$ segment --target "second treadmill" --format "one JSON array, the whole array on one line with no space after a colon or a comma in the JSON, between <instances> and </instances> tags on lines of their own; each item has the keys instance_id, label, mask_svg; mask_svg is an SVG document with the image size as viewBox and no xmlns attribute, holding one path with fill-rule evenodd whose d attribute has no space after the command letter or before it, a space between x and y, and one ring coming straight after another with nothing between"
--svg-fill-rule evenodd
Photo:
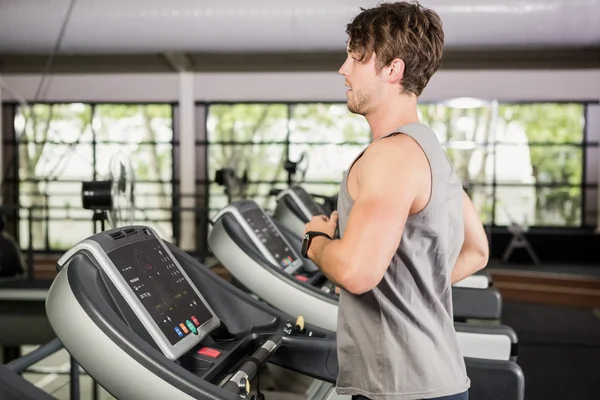
<instances>
[{"instance_id":1,"label":"second treadmill","mask_svg":"<svg viewBox=\"0 0 600 400\"><path fill-rule=\"evenodd\" d=\"M233 202L221 210L214 218L214 224L208 238L210 249L216 257L242 285L257 295L264 301L292 315L303 315L307 321L325 329L336 331L337 325L337 311L339 298L335 293L334 286L311 261L298 255L299 244L293 242L295 236L289 237L284 233L285 228L279 226L253 201L245 200ZM501 360L514 359L517 355L517 336L511 328L504 326L476 326L455 321L455 326L464 356ZM459 317L470 318L487 317L491 319L499 318L499 300L494 294L490 296L487 290L464 288L453 288L454 314ZM497 312L489 313L489 309L495 307Z\"/></svg>"}]
</instances>

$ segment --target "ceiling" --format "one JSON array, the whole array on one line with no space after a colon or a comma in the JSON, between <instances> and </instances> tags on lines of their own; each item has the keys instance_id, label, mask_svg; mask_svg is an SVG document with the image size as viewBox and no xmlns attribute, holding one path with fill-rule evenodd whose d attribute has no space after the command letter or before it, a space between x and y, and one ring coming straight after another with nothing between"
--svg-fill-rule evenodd
<instances>
[{"instance_id":1,"label":"ceiling","mask_svg":"<svg viewBox=\"0 0 600 400\"><path fill-rule=\"evenodd\" d=\"M361 9L378 3L370 0L88 0L0 0L0 55L51 55L57 46L56 54L72 55L192 53L305 52L344 52L346 39L345 26ZM467 50L581 48L600 48L600 0L422 0L421 4L437 11L444 21L447 50Z\"/></svg>"}]
</instances>

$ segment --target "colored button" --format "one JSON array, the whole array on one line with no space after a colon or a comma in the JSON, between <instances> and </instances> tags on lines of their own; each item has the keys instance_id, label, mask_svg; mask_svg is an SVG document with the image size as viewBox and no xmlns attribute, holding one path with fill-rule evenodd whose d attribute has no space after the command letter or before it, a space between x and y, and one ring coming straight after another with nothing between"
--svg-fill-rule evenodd
<instances>
[{"instance_id":1,"label":"colored button","mask_svg":"<svg viewBox=\"0 0 600 400\"><path fill-rule=\"evenodd\" d=\"M180 329L177 327L174 328L174 329L179 336L182 337L184 336Z\"/></svg>"},{"instance_id":2,"label":"colored button","mask_svg":"<svg viewBox=\"0 0 600 400\"><path fill-rule=\"evenodd\" d=\"M188 332L188 330L183 323L179 323L181 324L179 325L184 333L187 334Z\"/></svg>"},{"instance_id":3,"label":"colored button","mask_svg":"<svg viewBox=\"0 0 600 400\"><path fill-rule=\"evenodd\" d=\"M188 320L186 320L186 324L193 334L198 334L198 332L196 328L192 322Z\"/></svg>"},{"instance_id":4,"label":"colored button","mask_svg":"<svg viewBox=\"0 0 600 400\"><path fill-rule=\"evenodd\" d=\"M302 275L298 275L297 274L296 279L303 282L307 282L308 281L308 277Z\"/></svg>"},{"instance_id":5,"label":"colored button","mask_svg":"<svg viewBox=\"0 0 600 400\"><path fill-rule=\"evenodd\" d=\"M217 350L212 348L204 347L197 352L197 353L203 355L213 358L216 358L222 353Z\"/></svg>"},{"instance_id":6,"label":"colored button","mask_svg":"<svg viewBox=\"0 0 600 400\"><path fill-rule=\"evenodd\" d=\"M196 316L192 316L191 318L195 325L198 326L200 325L199 321L194 317Z\"/></svg>"}]
</instances>

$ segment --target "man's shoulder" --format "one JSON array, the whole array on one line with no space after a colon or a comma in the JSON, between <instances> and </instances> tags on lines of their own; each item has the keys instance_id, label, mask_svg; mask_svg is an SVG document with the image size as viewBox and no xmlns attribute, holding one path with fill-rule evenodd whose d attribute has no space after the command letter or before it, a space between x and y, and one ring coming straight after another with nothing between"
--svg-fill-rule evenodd
<instances>
[{"instance_id":1,"label":"man's shoulder","mask_svg":"<svg viewBox=\"0 0 600 400\"><path fill-rule=\"evenodd\" d=\"M383 168L392 167L396 170L417 166L427 159L419 143L410 136L400 133L373 141L369 146L368 146L363 155L365 165Z\"/></svg>"},{"instance_id":2,"label":"man's shoulder","mask_svg":"<svg viewBox=\"0 0 600 400\"><path fill-rule=\"evenodd\" d=\"M400 155L409 155L419 148L419 144L411 136L398 132L374 141L366 148L364 155L369 156L375 156L380 157L380 156L396 158Z\"/></svg>"}]
</instances>

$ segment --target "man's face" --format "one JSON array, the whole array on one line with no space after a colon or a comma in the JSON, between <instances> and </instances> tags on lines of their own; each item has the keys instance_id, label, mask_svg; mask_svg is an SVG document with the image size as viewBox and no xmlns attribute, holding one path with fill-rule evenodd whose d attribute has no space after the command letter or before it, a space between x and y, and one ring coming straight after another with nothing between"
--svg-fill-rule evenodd
<instances>
[{"instance_id":1,"label":"man's face","mask_svg":"<svg viewBox=\"0 0 600 400\"><path fill-rule=\"evenodd\" d=\"M347 105L350 112L365 116L375 108L381 94L382 84L381 78L377 72L375 63L376 59L375 54L372 54L371 59L367 61L360 61L360 56L352 52L348 51L346 60L338 72L345 77L345 82L349 89L346 94L348 98Z\"/></svg>"}]
</instances>

